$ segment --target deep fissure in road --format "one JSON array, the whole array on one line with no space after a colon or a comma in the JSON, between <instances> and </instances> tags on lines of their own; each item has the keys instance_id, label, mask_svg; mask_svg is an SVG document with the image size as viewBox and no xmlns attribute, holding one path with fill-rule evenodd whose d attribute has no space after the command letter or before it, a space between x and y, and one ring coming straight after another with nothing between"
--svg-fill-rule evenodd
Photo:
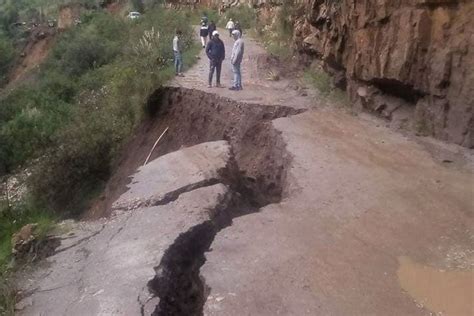
<instances>
[{"instance_id":1,"label":"deep fissure in road","mask_svg":"<svg viewBox=\"0 0 474 316\"><path fill-rule=\"evenodd\" d=\"M231 224L233 218L257 211L262 207L271 203L277 203L282 199L287 170L291 158L286 150L284 142L279 132L272 127L271 120L303 112L292 108L247 104L237 102L200 91L178 88L165 88L153 94L147 106L150 113L155 118L142 131L143 135L155 134L169 126L169 134L152 158L177 150L183 146L190 146L209 141L226 140L232 145L233 155L226 175L222 177L224 184L230 188L229 192L212 212L212 218L180 235L167 250L159 265L155 269L157 274L148 284L149 290L161 299L152 315L202 315L204 305L209 292L200 276L199 271L205 260L205 255L218 232Z\"/></svg>"}]
</instances>

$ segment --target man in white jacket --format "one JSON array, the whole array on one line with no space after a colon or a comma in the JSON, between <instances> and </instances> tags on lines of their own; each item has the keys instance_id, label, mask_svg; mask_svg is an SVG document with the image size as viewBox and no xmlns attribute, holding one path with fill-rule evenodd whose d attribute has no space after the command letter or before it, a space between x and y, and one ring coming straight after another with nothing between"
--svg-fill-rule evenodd
<instances>
[{"instance_id":1,"label":"man in white jacket","mask_svg":"<svg viewBox=\"0 0 474 316\"><path fill-rule=\"evenodd\" d=\"M244 53L244 43L241 37L240 31L235 30L231 33L235 41L232 51L231 59L232 69L234 76L233 85L230 90L238 91L243 89L242 85L241 70L241 64L243 59Z\"/></svg>"},{"instance_id":2,"label":"man in white jacket","mask_svg":"<svg viewBox=\"0 0 474 316\"><path fill-rule=\"evenodd\" d=\"M226 28L229 32L230 38L232 35L232 33L234 30L235 25L232 19L229 19L228 24L227 22Z\"/></svg>"}]
</instances>

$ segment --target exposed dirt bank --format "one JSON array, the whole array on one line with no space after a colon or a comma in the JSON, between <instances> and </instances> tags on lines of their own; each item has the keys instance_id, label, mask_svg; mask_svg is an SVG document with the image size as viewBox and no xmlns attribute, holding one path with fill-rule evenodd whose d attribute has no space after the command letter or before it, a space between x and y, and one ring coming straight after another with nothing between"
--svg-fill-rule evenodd
<instances>
[{"instance_id":1,"label":"exposed dirt bank","mask_svg":"<svg viewBox=\"0 0 474 316\"><path fill-rule=\"evenodd\" d=\"M255 195L253 199L255 203L260 204L277 201L281 195L282 188L277 184L284 180L285 175L284 169L288 162L289 157L285 150L278 133L268 124L273 119L299 113L305 110L298 110L288 107L247 104L234 101L201 91L182 88L165 88L156 91L150 98L147 106L151 116L138 130L125 148L121 159L118 163L116 171L108 183L104 192L98 201L84 217L88 219L96 219L111 214L111 207L118 197L126 191L126 186L129 181L128 176L134 173L137 168L143 164L157 138L169 126L168 131L151 156L151 160L168 153L179 149L183 146L190 146L204 142L225 139L232 145L236 160L243 177Z\"/></svg>"}]
</instances>

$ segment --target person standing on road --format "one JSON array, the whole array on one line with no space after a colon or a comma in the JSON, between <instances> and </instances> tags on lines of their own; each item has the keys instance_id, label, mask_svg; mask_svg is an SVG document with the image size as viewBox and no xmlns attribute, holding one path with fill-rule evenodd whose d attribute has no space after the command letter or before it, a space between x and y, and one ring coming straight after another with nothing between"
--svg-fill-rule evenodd
<instances>
[{"instance_id":1,"label":"person standing on road","mask_svg":"<svg viewBox=\"0 0 474 316\"><path fill-rule=\"evenodd\" d=\"M243 59L244 51L244 43L241 37L241 33L237 30L232 31L232 35L235 41L232 52L231 59L232 70L234 75L233 85L230 90L238 91L243 89L242 85L241 70L241 64Z\"/></svg>"},{"instance_id":2,"label":"person standing on road","mask_svg":"<svg viewBox=\"0 0 474 316\"><path fill-rule=\"evenodd\" d=\"M213 35L213 32L217 30L216 23L215 25L214 21L211 21L209 24L208 30L209 36L209 40L211 40Z\"/></svg>"},{"instance_id":3,"label":"person standing on road","mask_svg":"<svg viewBox=\"0 0 474 316\"><path fill-rule=\"evenodd\" d=\"M229 32L229 36L232 37L232 33L234 29L235 25L232 19L233 18L230 18L226 26L226 28Z\"/></svg>"},{"instance_id":4,"label":"person standing on road","mask_svg":"<svg viewBox=\"0 0 474 316\"><path fill-rule=\"evenodd\" d=\"M243 36L243 32L239 21L236 21L234 26L234 30L238 30L240 33L241 38Z\"/></svg>"},{"instance_id":5,"label":"person standing on road","mask_svg":"<svg viewBox=\"0 0 474 316\"><path fill-rule=\"evenodd\" d=\"M216 71L216 87L221 87L220 81L221 75L222 63L225 58L225 47L223 41L219 37L218 31L213 31L211 39L207 45L206 49L206 53L210 61L209 80L209 88L211 88L213 79L214 71Z\"/></svg>"},{"instance_id":6,"label":"person standing on road","mask_svg":"<svg viewBox=\"0 0 474 316\"><path fill-rule=\"evenodd\" d=\"M175 65L175 72L177 76L184 76L182 72L183 61L182 58L182 42L181 40L182 32L181 30L177 30L175 36L173 40L174 63Z\"/></svg>"},{"instance_id":7,"label":"person standing on road","mask_svg":"<svg viewBox=\"0 0 474 316\"><path fill-rule=\"evenodd\" d=\"M200 32L200 36L203 49L204 48L206 47L207 40L208 34L209 36L209 31L207 23L203 22L201 24Z\"/></svg>"}]
</instances>

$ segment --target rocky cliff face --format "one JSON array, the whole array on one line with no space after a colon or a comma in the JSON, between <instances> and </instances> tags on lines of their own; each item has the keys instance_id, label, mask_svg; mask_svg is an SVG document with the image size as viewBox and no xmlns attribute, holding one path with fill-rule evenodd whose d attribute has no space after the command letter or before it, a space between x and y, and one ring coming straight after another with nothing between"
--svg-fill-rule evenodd
<instances>
[{"instance_id":1,"label":"rocky cliff face","mask_svg":"<svg viewBox=\"0 0 474 316\"><path fill-rule=\"evenodd\" d=\"M303 8L297 16L289 17L295 22L294 45L299 52L322 60L327 71L333 74L337 85L347 89L355 107L379 113L389 119L409 120L421 134L429 135L468 147L474 147L474 122L473 118L474 94L474 1L470 0L295 0L292 4ZM225 0L226 5L248 4L260 9L262 17L268 18L285 1L277 0ZM175 0L182 3L191 2L219 6L223 1L211 0L201 0L185 1Z\"/></svg>"},{"instance_id":2,"label":"rocky cliff face","mask_svg":"<svg viewBox=\"0 0 474 316\"><path fill-rule=\"evenodd\" d=\"M350 96L357 106L378 112L390 118L411 108L415 123L420 132L469 147L474 147L473 122L474 90L474 23L472 19L474 12L474 2L470 0L339 0L306 1L308 15L297 21L295 35L296 44L301 51L320 57L332 73L344 74Z\"/></svg>"}]
</instances>

